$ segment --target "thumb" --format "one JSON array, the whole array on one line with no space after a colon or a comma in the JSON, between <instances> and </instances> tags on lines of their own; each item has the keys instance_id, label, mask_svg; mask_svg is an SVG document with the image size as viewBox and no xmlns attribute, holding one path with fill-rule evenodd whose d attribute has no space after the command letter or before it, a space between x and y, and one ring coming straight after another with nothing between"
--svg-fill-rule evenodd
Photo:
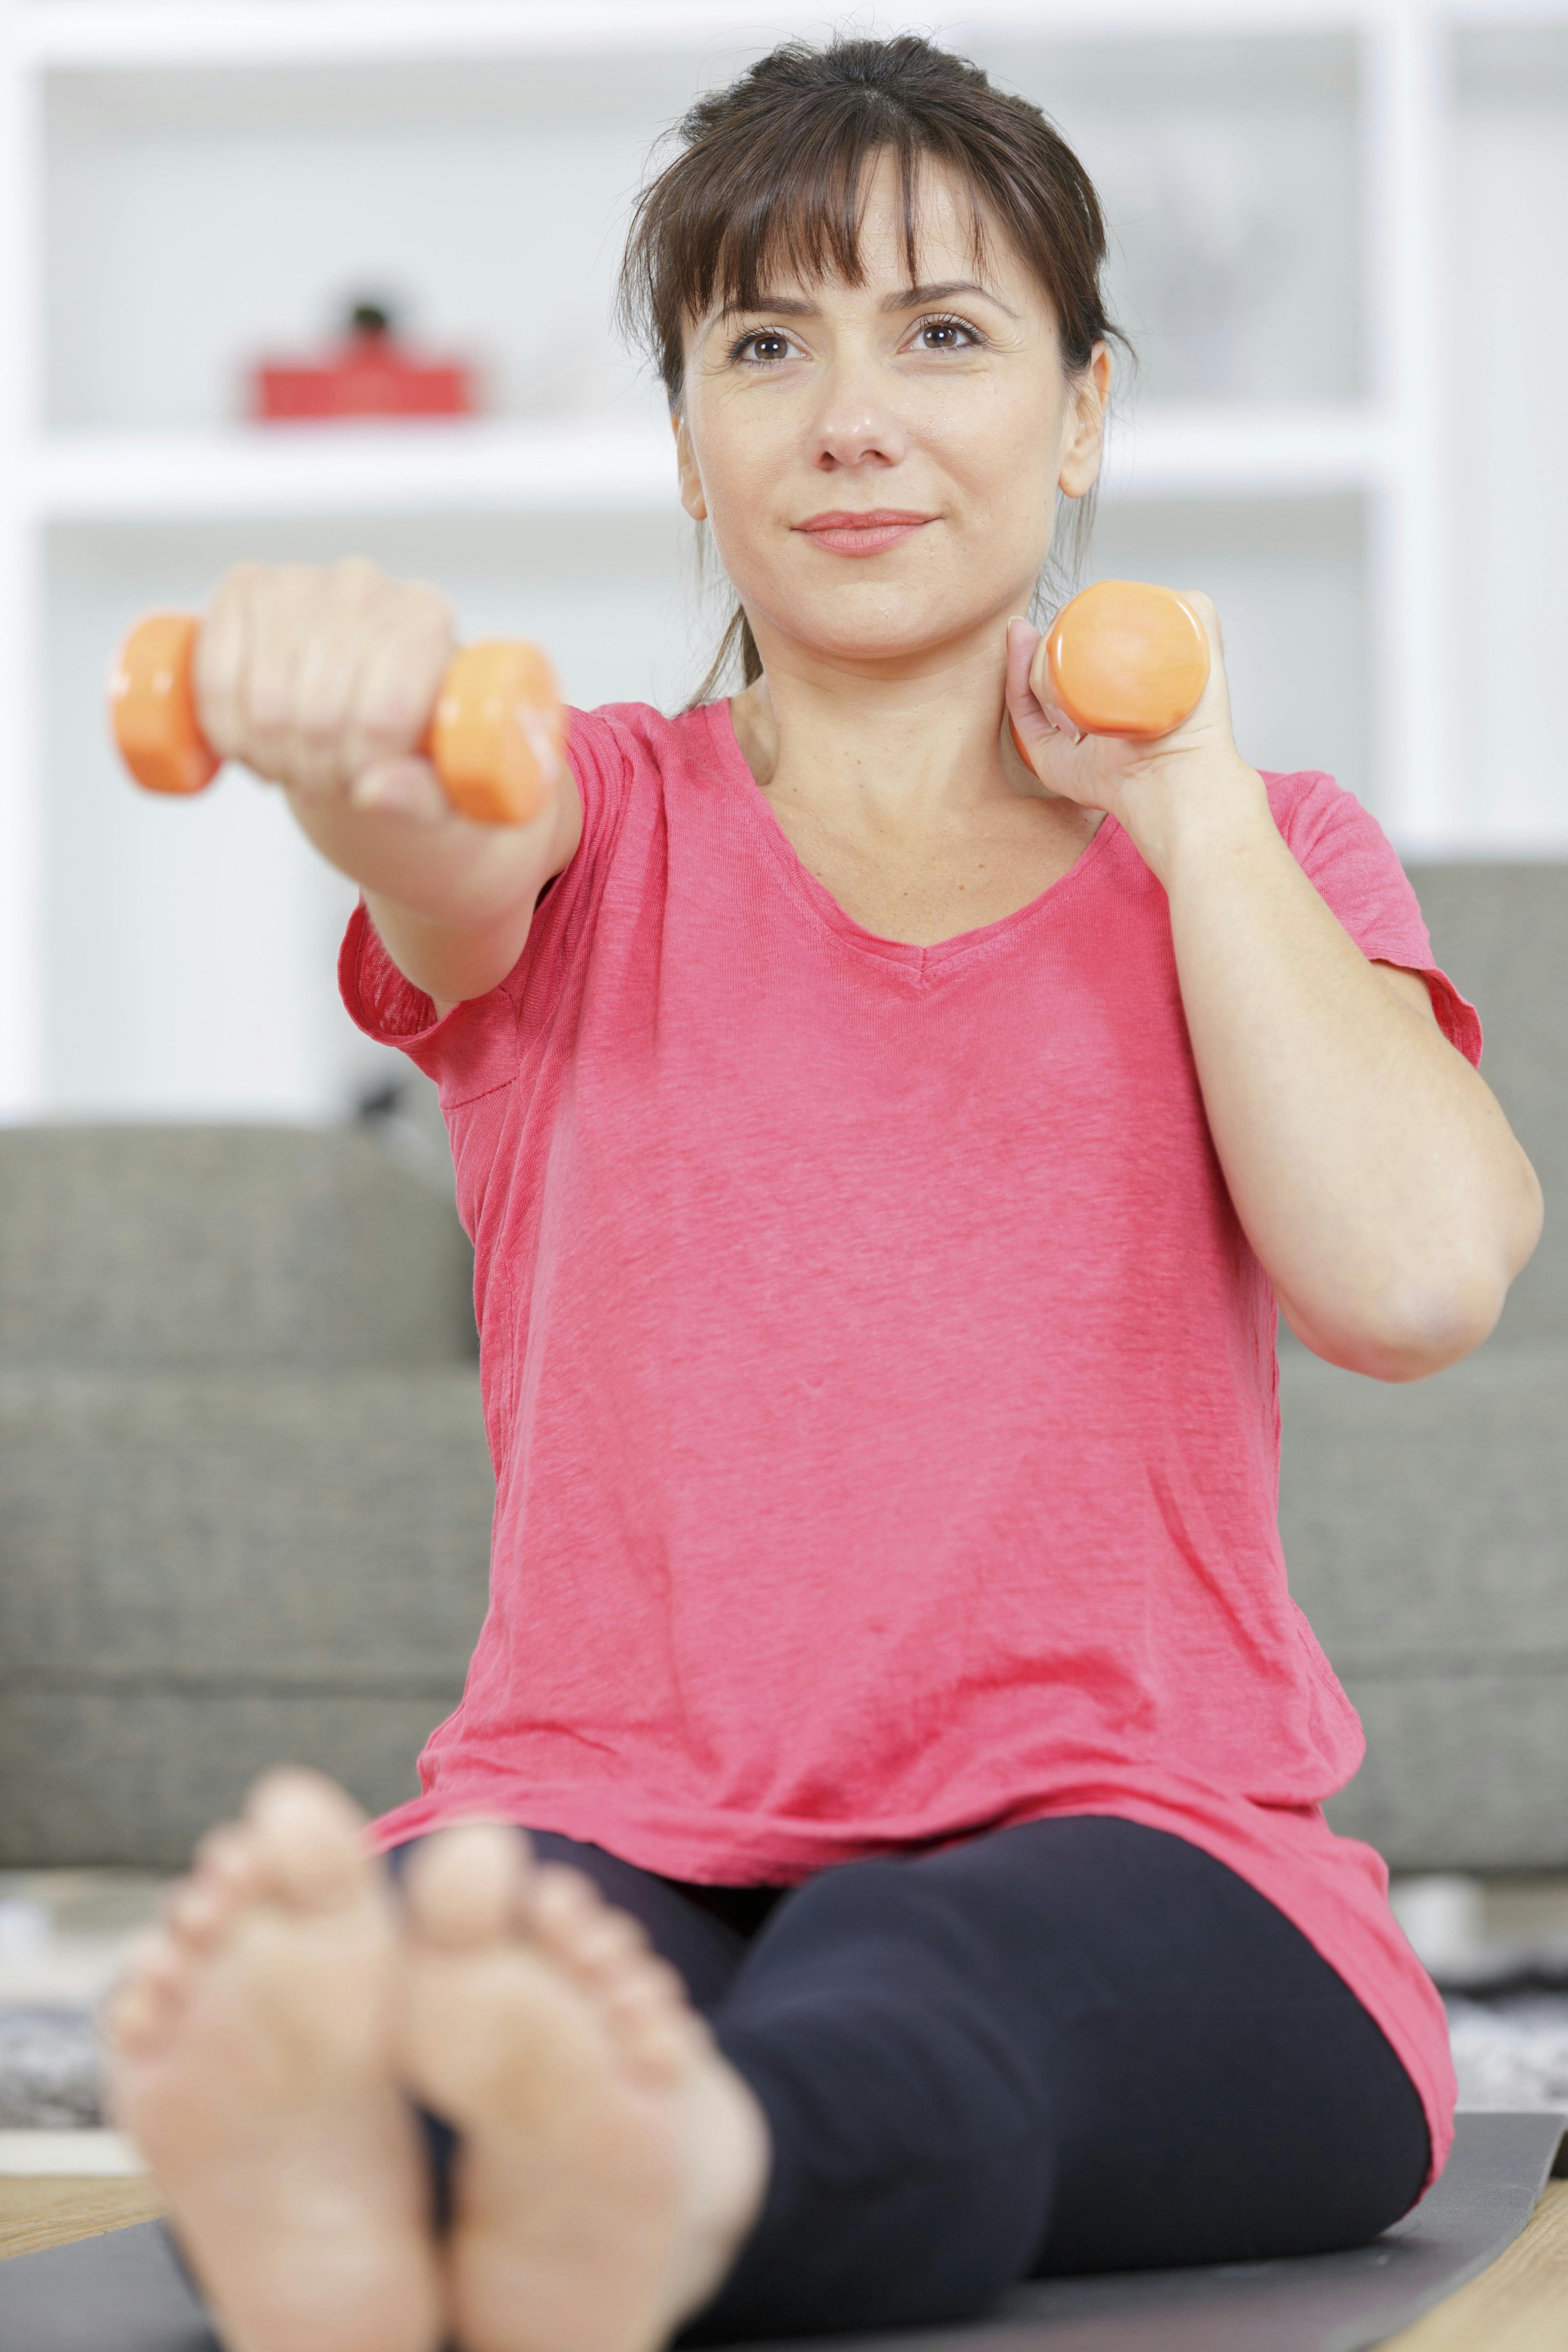
<instances>
[{"instance_id":1,"label":"thumb","mask_svg":"<svg viewBox=\"0 0 1568 2352\"><path fill-rule=\"evenodd\" d=\"M1023 617L1013 617L1007 624L1006 709L1016 744L1026 761L1038 773L1038 758L1043 748L1050 739L1064 736L1074 743L1082 740L1079 730L1056 706L1037 693L1032 673L1038 668L1041 685L1046 683L1044 661L1037 659L1044 635Z\"/></svg>"},{"instance_id":2,"label":"thumb","mask_svg":"<svg viewBox=\"0 0 1568 2352\"><path fill-rule=\"evenodd\" d=\"M428 761L410 755L384 759L364 769L353 781L348 797L350 807L355 811L402 817L426 824L436 824L454 814L433 766Z\"/></svg>"}]
</instances>

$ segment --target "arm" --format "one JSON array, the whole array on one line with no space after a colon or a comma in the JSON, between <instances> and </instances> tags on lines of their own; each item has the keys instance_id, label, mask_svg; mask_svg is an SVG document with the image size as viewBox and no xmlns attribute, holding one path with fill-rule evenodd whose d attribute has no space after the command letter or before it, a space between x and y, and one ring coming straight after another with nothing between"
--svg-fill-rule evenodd
<instances>
[{"instance_id":1,"label":"arm","mask_svg":"<svg viewBox=\"0 0 1568 2352\"><path fill-rule=\"evenodd\" d=\"M396 583L358 560L326 567L242 565L226 575L198 638L194 685L203 730L215 750L283 787L296 820L318 851L363 888L376 929L399 969L445 1012L460 1000L485 993L508 974L522 950L540 893L574 854L582 835L581 798L564 761L544 810L526 826L478 825L450 810L431 766L417 752L455 645L449 610L434 590Z\"/></svg>"},{"instance_id":2,"label":"arm","mask_svg":"<svg viewBox=\"0 0 1568 2352\"><path fill-rule=\"evenodd\" d=\"M1032 648L1014 652L1008 707L1032 719L1031 762L1047 784L1116 814L1167 893L1184 1007L1212 1136L1240 1221L1298 1337L1327 1360L1386 1381L1418 1379L1464 1356L1488 1336L1542 1228L1541 1188L1489 1087L1441 1034L1419 977L1367 961L1330 911L1276 829L1261 779L1241 761L1231 740L1217 625L1206 599L1192 597L1208 625L1215 672L1194 718L1152 747L1097 738L1069 742L1033 697L1017 693Z\"/></svg>"}]
</instances>

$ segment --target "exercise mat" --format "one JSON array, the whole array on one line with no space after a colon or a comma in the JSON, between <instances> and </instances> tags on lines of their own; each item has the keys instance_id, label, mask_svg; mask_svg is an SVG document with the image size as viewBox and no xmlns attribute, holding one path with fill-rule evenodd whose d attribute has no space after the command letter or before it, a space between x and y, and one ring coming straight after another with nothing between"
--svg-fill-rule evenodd
<instances>
[{"instance_id":1,"label":"exercise mat","mask_svg":"<svg viewBox=\"0 0 1568 2352\"><path fill-rule=\"evenodd\" d=\"M1422 2206L1366 2247L1343 2252L1269 2262L1044 2280L1013 2289L987 2316L960 2326L834 2340L931 2352L1363 2352L1394 2335L1494 2261L1526 2227L1550 2174L1568 2178L1568 2113L1474 2111L1457 2116L1455 2145L1442 2178ZM0 2263L0 2344L5 2352L218 2352L163 2224L154 2221ZM817 2338L809 2352L829 2352L829 2340Z\"/></svg>"}]
</instances>

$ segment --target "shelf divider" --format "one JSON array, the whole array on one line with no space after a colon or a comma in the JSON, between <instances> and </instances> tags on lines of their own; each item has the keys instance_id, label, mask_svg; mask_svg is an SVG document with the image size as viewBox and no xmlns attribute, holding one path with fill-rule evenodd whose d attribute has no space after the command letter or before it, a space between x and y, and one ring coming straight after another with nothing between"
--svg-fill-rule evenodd
<instances>
[{"instance_id":1,"label":"shelf divider","mask_svg":"<svg viewBox=\"0 0 1568 2352\"><path fill-rule=\"evenodd\" d=\"M243 427L204 435L59 434L34 444L23 470L27 508L45 522L184 520L257 514L426 514L673 511L678 499L671 438L663 425L576 421L535 425L491 420L461 425ZM1197 407L1147 413L1112 443L1103 490L1108 499L1383 491L1399 470L1395 440L1386 418L1362 409L1284 411Z\"/></svg>"}]
</instances>

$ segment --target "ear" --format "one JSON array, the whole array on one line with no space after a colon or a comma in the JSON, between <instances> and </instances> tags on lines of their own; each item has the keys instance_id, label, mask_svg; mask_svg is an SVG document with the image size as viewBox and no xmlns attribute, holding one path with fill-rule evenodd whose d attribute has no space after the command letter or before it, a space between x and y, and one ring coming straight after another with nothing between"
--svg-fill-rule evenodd
<instances>
[{"instance_id":1,"label":"ear","mask_svg":"<svg viewBox=\"0 0 1568 2352\"><path fill-rule=\"evenodd\" d=\"M672 411L670 422L676 440L680 497L683 508L694 520L706 520L708 510L700 474L684 415Z\"/></svg>"},{"instance_id":2,"label":"ear","mask_svg":"<svg viewBox=\"0 0 1568 2352\"><path fill-rule=\"evenodd\" d=\"M1089 365L1077 383L1068 422L1068 435L1058 476L1058 486L1068 497L1081 497L1093 486L1100 470L1111 378L1111 362L1108 345L1097 341L1092 350Z\"/></svg>"}]
</instances>

